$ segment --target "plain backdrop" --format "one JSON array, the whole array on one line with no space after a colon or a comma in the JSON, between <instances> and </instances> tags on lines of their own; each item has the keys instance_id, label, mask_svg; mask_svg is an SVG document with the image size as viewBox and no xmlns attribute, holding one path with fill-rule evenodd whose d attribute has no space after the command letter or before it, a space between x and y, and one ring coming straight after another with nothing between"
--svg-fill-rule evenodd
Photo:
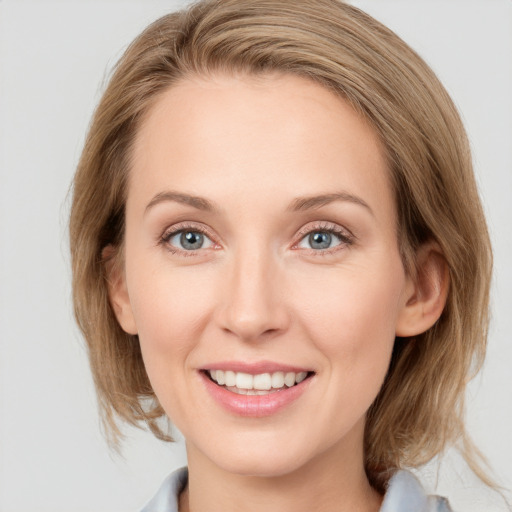
<instances>
[{"instance_id":1,"label":"plain backdrop","mask_svg":"<svg viewBox=\"0 0 512 512\"><path fill-rule=\"evenodd\" d=\"M183 445L158 443L149 433L128 429L123 459L110 453L101 435L94 393L83 343L73 322L70 295L70 276L67 240L68 190L93 108L98 100L109 72L125 47L150 21L185 3L176 1L146 0L88 1L0 0L0 512L104 512L138 511L169 471L185 463ZM468 396L468 426L476 442L489 459L501 484L512 488L512 342L512 0L363 0L353 2L391 27L425 58L444 82L463 115L472 144L478 179L495 248L495 273L492 296L493 314L488 357L483 373L471 385ZM498 499L480 487L457 456L449 453L441 467L438 492L449 495L456 511L501 510ZM437 473L432 465L421 472L428 489L435 487Z\"/></svg>"}]
</instances>

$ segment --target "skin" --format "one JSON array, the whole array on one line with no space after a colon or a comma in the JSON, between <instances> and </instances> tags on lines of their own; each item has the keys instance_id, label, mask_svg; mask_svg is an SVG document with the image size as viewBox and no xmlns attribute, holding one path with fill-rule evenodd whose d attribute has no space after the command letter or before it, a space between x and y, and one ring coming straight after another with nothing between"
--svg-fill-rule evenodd
<instances>
[{"instance_id":1,"label":"skin","mask_svg":"<svg viewBox=\"0 0 512 512\"><path fill-rule=\"evenodd\" d=\"M446 273L436 250L427 246L417 258L428 277L414 282L404 271L397 244L395 203L382 146L373 129L347 103L307 79L285 75L258 77L219 75L210 79L189 78L161 94L137 133L129 182L122 272L111 269L110 297L123 330L138 335L148 376L162 406L186 438L189 466L189 485L180 500L180 510L353 511L378 511L382 497L370 487L363 467L363 437L366 412L379 391L388 367L395 336L412 336L433 325L444 307ZM207 394L198 370L228 359L246 362L273 361L315 371L305 392L291 404L268 417L246 418L226 411ZM168 236L171 230L205 231L204 246L192 251L182 248L179 235ZM307 209L291 210L299 198L337 193L339 198ZM328 250L312 246L307 235L334 230ZM201 208L168 192L202 197L216 206L212 212Z\"/></svg>"}]
</instances>

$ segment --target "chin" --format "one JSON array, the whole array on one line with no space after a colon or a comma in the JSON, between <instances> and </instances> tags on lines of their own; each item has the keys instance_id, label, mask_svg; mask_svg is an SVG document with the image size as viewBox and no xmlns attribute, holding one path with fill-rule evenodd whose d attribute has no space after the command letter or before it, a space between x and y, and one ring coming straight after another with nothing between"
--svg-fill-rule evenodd
<instances>
[{"instance_id":1,"label":"chin","mask_svg":"<svg viewBox=\"0 0 512 512\"><path fill-rule=\"evenodd\" d=\"M268 478L272 478L284 476L292 473L303 467L304 461L291 458L289 454L287 457L258 458L251 455L246 457L239 457L235 460L228 460L225 458L218 464L224 471L242 476Z\"/></svg>"},{"instance_id":2,"label":"chin","mask_svg":"<svg viewBox=\"0 0 512 512\"><path fill-rule=\"evenodd\" d=\"M307 464L308 460L308 454L304 449L304 445L296 445L292 443L280 441L272 443L254 440L250 443L232 443L228 446L209 454L209 458L213 463L224 471L242 476L263 477L278 477L291 474Z\"/></svg>"}]
</instances>

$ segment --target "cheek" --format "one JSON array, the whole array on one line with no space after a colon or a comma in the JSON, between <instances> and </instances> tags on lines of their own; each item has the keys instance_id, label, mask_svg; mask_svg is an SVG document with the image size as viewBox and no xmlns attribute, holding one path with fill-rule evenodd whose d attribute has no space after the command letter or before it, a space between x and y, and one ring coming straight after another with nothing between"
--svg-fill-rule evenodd
<instances>
[{"instance_id":1,"label":"cheek","mask_svg":"<svg viewBox=\"0 0 512 512\"><path fill-rule=\"evenodd\" d=\"M132 306L137 326L144 365L152 387L164 409L178 427L187 429L180 422L180 418L194 418L196 413L188 407L187 396L191 396L191 376L194 371L190 363L197 348L204 328L206 313L211 309L213 292L205 284L209 280L191 278L190 272L174 269L170 271L166 264L150 272L140 272L132 284Z\"/></svg>"},{"instance_id":2,"label":"cheek","mask_svg":"<svg viewBox=\"0 0 512 512\"><path fill-rule=\"evenodd\" d=\"M324 281L323 285L305 290L298 289L297 303L308 304L302 311L301 320L309 338L323 358L323 381L325 385L322 402L318 404L316 413L318 422L329 425L329 431L334 438L345 434L357 423L363 426L366 413L380 391L388 369L395 338L395 325L400 295L399 280L385 278L386 273L355 272L348 274L343 272L343 278L332 277Z\"/></svg>"},{"instance_id":3,"label":"cheek","mask_svg":"<svg viewBox=\"0 0 512 512\"><path fill-rule=\"evenodd\" d=\"M328 361L334 373L340 371L347 375L354 375L358 374L368 376L377 375L378 380L386 373L395 336L395 327L399 306L402 281L401 265L394 273L389 269L378 272L359 268L332 274L322 279L317 279L315 285L295 289L296 306L301 308L302 313L298 315L301 319L309 337Z\"/></svg>"},{"instance_id":4,"label":"cheek","mask_svg":"<svg viewBox=\"0 0 512 512\"><path fill-rule=\"evenodd\" d=\"M169 364L183 365L183 361L197 344L203 329L207 312L211 309L213 292L205 283L209 282L207 275L199 278L191 266L189 269L171 270L165 263L159 267L154 265L148 272L140 267L130 285L130 297L144 359L150 378L153 370L168 372Z\"/></svg>"}]
</instances>

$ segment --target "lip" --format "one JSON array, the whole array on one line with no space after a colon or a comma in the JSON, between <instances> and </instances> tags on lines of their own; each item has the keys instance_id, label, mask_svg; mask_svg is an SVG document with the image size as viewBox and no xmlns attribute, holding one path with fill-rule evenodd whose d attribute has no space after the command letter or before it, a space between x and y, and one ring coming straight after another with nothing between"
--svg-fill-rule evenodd
<instances>
[{"instance_id":1,"label":"lip","mask_svg":"<svg viewBox=\"0 0 512 512\"><path fill-rule=\"evenodd\" d=\"M237 361L226 361L222 362L219 362L206 365L200 369L205 370L221 370L226 371L241 372L253 375L265 373L285 372L292 372L296 373L305 372L312 372L312 368L306 368L294 366L268 361L260 361L252 363Z\"/></svg>"},{"instance_id":2,"label":"lip","mask_svg":"<svg viewBox=\"0 0 512 512\"><path fill-rule=\"evenodd\" d=\"M243 395L232 392L214 383L208 376L205 371L199 371L200 377L207 391L214 401L226 410L234 415L253 418L270 416L282 410L297 400L309 387L313 378L310 376L301 382L289 388L264 395ZM272 372L268 370L262 372L249 364L254 372L249 372L246 364L244 369L235 371L243 371L254 374ZM217 368L212 366L211 369L228 369L232 371L233 366L227 367L222 365ZM276 371L284 371L281 365ZM287 371L296 371L291 369Z\"/></svg>"}]
</instances>

